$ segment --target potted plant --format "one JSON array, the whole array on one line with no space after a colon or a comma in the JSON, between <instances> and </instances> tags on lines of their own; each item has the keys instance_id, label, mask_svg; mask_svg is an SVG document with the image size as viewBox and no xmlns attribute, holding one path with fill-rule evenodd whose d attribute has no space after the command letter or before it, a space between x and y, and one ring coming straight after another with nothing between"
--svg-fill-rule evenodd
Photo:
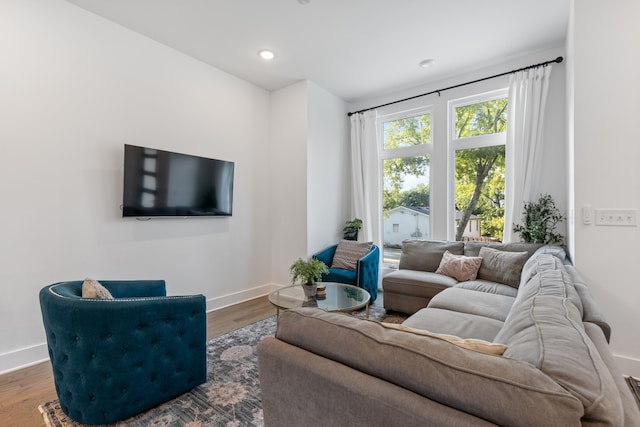
<instances>
[{"instance_id":1,"label":"potted plant","mask_svg":"<svg viewBox=\"0 0 640 427\"><path fill-rule=\"evenodd\" d=\"M356 218L350 221L346 221L345 226L343 230L343 236L344 240L351 240L356 241L358 237L358 233L362 226L362 219Z\"/></svg>"},{"instance_id":2,"label":"potted plant","mask_svg":"<svg viewBox=\"0 0 640 427\"><path fill-rule=\"evenodd\" d=\"M555 231L557 224L565 218L556 207L551 195L546 194L540 196L537 202L524 202L523 224L513 224L513 231L520 233L522 240L526 242L550 244L562 244L564 240L564 236Z\"/></svg>"},{"instance_id":3,"label":"potted plant","mask_svg":"<svg viewBox=\"0 0 640 427\"><path fill-rule=\"evenodd\" d=\"M316 292L317 286L316 282L321 280L323 274L327 274L329 272L326 264L318 259L314 258L307 260L300 258L291 265L289 270L292 277L292 282L294 285L297 283L301 284L305 293L305 296L310 297L314 296Z\"/></svg>"}]
</instances>

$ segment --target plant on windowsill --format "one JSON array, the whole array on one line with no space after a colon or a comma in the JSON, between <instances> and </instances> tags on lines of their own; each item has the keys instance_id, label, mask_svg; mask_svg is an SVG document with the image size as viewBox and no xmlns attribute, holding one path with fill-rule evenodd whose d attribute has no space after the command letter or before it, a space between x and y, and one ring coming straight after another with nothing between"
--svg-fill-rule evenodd
<instances>
[{"instance_id":1,"label":"plant on windowsill","mask_svg":"<svg viewBox=\"0 0 640 427\"><path fill-rule=\"evenodd\" d=\"M301 284L306 297L311 297L315 296L317 288L317 283L315 282L321 281L323 274L327 274L329 272L326 264L318 259L314 258L307 260L300 258L290 266L289 271L292 277L292 282L295 286L296 283Z\"/></svg>"},{"instance_id":2,"label":"plant on windowsill","mask_svg":"<svg viewBox=\"0 0 640 427\"><path fill-rule=\"evenodd\" d=\"M343 236L344 240L350 240L357 241L359 231L362 227L362 220L358 218L353 219L353 220L345 222L345 226L343 230Z\"/></svg>"},{"instance_id":3,"label":"plant on windowsill","mask_svg":"<svg viewBox=\"0 0 640 427\"><path fill-rule=\"evenodd\" d=\"M564 236L555 230L558 223L564 220L564 216L557 208L551 195L544 194L539 197L538 202L524 202L523 224L513 224L513 231L519 233L523 241L526 242L563 245Z\"/></svg>"}]
</instances>

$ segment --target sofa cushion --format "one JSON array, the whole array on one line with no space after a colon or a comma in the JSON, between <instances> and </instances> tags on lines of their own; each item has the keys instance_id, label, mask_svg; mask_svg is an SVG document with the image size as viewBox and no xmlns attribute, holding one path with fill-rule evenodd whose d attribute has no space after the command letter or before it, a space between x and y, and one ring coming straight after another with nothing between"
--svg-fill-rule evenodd
<instances>
[{"instance_id":1,"label":"sofa cushion","mask_svg":"<svg viewBox=\"0 0 640 427\"><path fill-rule=\"evenodd\" d=\"M498 283L488 281L484 280L472 280L470 281L461 282L455 285L456 288L466 289L471 290L488 293L495 294L504 295L512 297L516 297L518 290L510 286Z\"/></svg>"},{"instance_id":2,"label":"sofa cushion","mask_svg":"<svg viewBox=\"0 0 640 427\"><path fill-rule=\"evenodd\" d=\"M529 256L527 252L518 252L502 251L487 247L482 247L478 253L483 259L482 263L478 272L478 278L481 279L504 284L518 288L520 281L520 277L522 269Z\"/></svg>"},{"instance_id":3,"label":"sofa cushion","mask_svg":"<svg viewBox=\"0 0 640 427\"><path fill-rule=\"evenodd\" d=\"M372 242L359 242L347 240L341 240L338 244L332 260L331 268L337 268L356 271L357 261L371 250Z\"/></svg>"},{"instance_id":4,"label":"sofa cushion","mask_svg":"<svg viewBox=\"0 0 640 427\"><path fill-rule=\"evenodd\" d=\"M399 269L403 269L423 271L435 272L439 265L445 250L453 254L460 255L464 254L464 242L436 241L411 240L404 240L399 263Z\"/></svg>"},{"instance_id":5,"label":"sofa cushion","mask_svg":"<svg viewBox=\"0 0 640 427\"><path fill-rule=\"evenodd\" d=\"M431 272L411 270L404 270L400 269L385 275L383 279L383 290L417 296L424 296L427 300L445 289L455 286L458 282L453 278Z\"/></svg>"},{"instance_id":6,"label":"sofa cushion","mask_svg":"<svg viewBox=\"0 0 640 427\"><path fill-rule=\"evenodd\" d=\"M329 273L323 276L323 281L328 282L336 282L355 285L357 277L356 271L343 269L334 268L329 269Z\"/></svg>"},{"instance_id":7,"label":"sofa cushion","mask_svg":"<svg viewBox=\"0 0 640 427\"><path fill-rule=\"evenodd\" d=\"M515 305L504 326L494 340L508 346L504 356L526 362L543 372L580 400L584 408L583 424L587 420L589 425L623 426L623 412L618 391L610 373L584 329L579 311L569 299L544 293L544 286L540 293Z\"/></svg>"},{"instance_id":8,"label":"sofa cushion","mask_svg":"<svg viewBox=\"0 0 640 427\"><path fill-rule=\"evenodd\" d=\"M512 252L527 252L529 257L533 255L537 250L544 246L543 244L539 243L513 242L509 243L487 242L466 242L464 248L464 255L469 256L479 256L480 249L484 247L492 248L498 250Z\"/></svg>"},{"instance_id":9,"label":"sofa cushion","mask_svg":"<svg viewBox=\"0 0 640 427\"><path fill-rule=\"evenodd\" d=\"M521 426L560 425L578 425L583 411L579 400L546 375L529 364L506 357L486 354L461 348L443 340L386 328L378 323L316 309L291 309L281 313L276 333L277 339L387 381L449 407L461 410L498 425ZM504 410L505 401L510 406L511 410ZM454 387L456 383L464 386Z\"/></svg>"},{"instance_id":10,"label":"sofa cushion","mask_svg":"<svg viewBox=\"0 0 640 427\"><path fill-rule=\"evenodd\" d=\"M432 298L427 307L477 315L503 321L506 319L514 302L515 298L508 296L481 292L455 287L453 287L438 294Z\"/></svg>"},{"instance_id":11,"label":"sofa cushion","mask_svg":"<svg viewBox=\"0 0 640 427\"><path fill-rule=\"evenodd\" d=\"M564 264L556 257L549 254L541 253L534 256L527 261L528 267L532 266L530 276L532 277L525 283L521 283L516 300L516 302L530 298L536 295L552 295L565 298L569 298L576 307L582 318L583 312L583 307L582 300L573 283L571 276L567 271Z\"/></svg>"},{"instance_id":12,"label":"sofa cushion","mask_svg":"<svg viewBox=\"0 0 640 427\"><path fill-rule=\"evenodd\" d=\"M381 325L387 328L394 329L423 336L431 337L443 340L463 348L488 354L501 355L505 352L506 348L505 344L494 343L484 340L472 338L463 338L448 334L435 333L424 329L417 329L401 324L388 323L382 322Z\"/></svg>"},{"instance_id":13,"label":"sofa cushion","mask_svg":"<svg viewBox=\"0 0 640 427\"><path fill-rule=\"evenodd\" d=\"M482 257L469 257L462 255L455 255L446 250L443 255L440 263L436 271L437 274L443 274L454 278L459 281L467 281L476 279L478 270L482 261Z\"/></svg>"},{"instance_id":14,"label":"sofa cushion","mask_svg":"<svg viewBox=\"0 0 640 427\"><path fill-rule=\"evenodd\" d=\"M403 325L418 329L423 329L438 333L454 335L463 338L474 338L488 341L492 341L501 329L504 322L492 318L443 309L433 308L425 308L419 310L403 322Z\"/></svg>"}]
</instances>

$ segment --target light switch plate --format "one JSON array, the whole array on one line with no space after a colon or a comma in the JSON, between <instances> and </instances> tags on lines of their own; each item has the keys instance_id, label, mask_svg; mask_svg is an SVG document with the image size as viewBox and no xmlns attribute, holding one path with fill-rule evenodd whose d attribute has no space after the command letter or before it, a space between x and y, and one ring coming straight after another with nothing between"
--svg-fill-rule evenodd
<instances>
[{"instance_id":1,"label":"light switch plate","mask_svg":"<svg viewBox=\"0 0 640 427\"><path fill-rule=\"evenodd\" d=\"M595 224L601 226L637 226L637 209L595 209Z\"/></svg>"}]
</instances>

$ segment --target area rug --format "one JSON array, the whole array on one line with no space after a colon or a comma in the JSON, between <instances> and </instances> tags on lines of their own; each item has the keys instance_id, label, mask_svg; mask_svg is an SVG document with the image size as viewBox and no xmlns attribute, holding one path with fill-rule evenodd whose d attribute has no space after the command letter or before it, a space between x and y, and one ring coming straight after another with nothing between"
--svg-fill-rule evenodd
<instances>
[{"instance_id":1,"label":"area rug","mask_svg":"<svg viewBox=\"0 0 640 427\"><path fill-rule=\"evenodd\" d=\"M207 382L175 399L165 403L144 413L109 426L146 427L150 426L159 427L179 426L186 427L220 426L229 427L255 427L264 426L259 389L256 346L264 337L274 336L277 319L273 316L208 341L207 346ZM38 406L47 427L78 427L83 425L70 420L61 410L58 399ZM397 313L385 312L380 298L370 306L369 315L370 320L399 323L407 317ZM364 309L350 314L362 318L366 316Z\"/></svg>"}]
</instances>

